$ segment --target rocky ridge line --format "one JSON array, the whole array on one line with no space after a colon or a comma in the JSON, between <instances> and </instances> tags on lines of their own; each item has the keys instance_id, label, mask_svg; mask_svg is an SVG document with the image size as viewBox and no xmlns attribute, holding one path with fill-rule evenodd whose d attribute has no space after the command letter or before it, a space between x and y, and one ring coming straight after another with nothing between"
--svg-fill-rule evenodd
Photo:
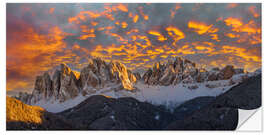
<instances>
[{"instance_id":1,"label":"rocky ridge line","mask_svg":"<svg viewBox=\"0 0 270 135\"><path fill-rule=\"evenodd\" d=\"M100 89L107 87L113 86L117 86L117 89L122 89L131 91L137 89L133 85L137 80L141 76L137 74L135 75L129 70L123 64L119 62L111 62L107 64L106 62L98 58L89 61L89 65L81 70L79 78L77 79L74 73L67 65L63 64L60 65L60 69L56 69L51 77L47 71L42 75L36 77L34 89L30 97L30 102L28 98L28 102L34 103L43 99L49 99L53 98L62 102L75 97L81 93L84 95L93 93Z\"/></svg>"},{"instance_id":2,"label":"rocky ridge line","mask_svg":"<svg viewBox=\"0 0 270 135\"><path fill-rule=\"evenodd\" d=\"M21 98L19 97L22 101L29 104L37 102L41 100L48 100L52 99L62 102L77 97L80 93L84 96L99 92L99 90L106 88L113 91L126 90L134 93L137 89L134 85L139 81L141 81L145 84L152 85L164 85L162 86L175 85L181 83L199 83L207 81L226 80L231 79L233 75L245 73L243 69L235 69L233 66L229 65L222 69L214 68L208 72L206 69L197 67L195 63L177 56L174 60L170 59L166 63L162 64L159 62L155 63L153 67L148 69L142 76L138 73L133 73L123 64L119 62L112 61L107 63L103 60L99 58L91 59L88 66L84 67L78 75L75 71L72 71L66 64L61 64L59 69L57 69L52 73L46 72L42 75L36 77L35 85L32 94L28 95L21 94ZM195 89L199 87L193 86L189 89ZM248 76L243 76L243 79L248 78ZM207 86L208 88L213 87L211 86ZM234 84L233 80L231 83Z\"/></svg>"},{"instance_id":3,"label":"rocky ridge line","mask_svg":"<svg viewBox=\"0 0 270 135\"><path fill-rule=\"evenodd\" d=\"M188 60L177 57L174 61L170 58L166 63L162 64L160 63L162 62L158 62L154 64L153 68L149 68L146 72L142 77L145 83L151 85L175 85L181 82L184 83L193 83L198 82L198 83L207 81L226 80L230 79L233 75L238 74L244 73L244 69L235 69L232 65L228 65L222 69L216 68L211 69L213 70L207 71L206 69L202 68L198 68L195 63Z\"/></svg>"}]
</instances>

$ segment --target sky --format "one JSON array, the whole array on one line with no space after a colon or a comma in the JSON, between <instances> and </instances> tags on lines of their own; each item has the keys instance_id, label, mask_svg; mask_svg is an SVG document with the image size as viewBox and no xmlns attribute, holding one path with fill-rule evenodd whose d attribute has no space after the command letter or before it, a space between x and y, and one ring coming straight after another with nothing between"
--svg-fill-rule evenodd
<instances>
[{"instance_id":1,"label":"sky","mask_svg":"<svg viewBox=\"0 0 270 135\"><path fill-rule=\"evenodd\" d=\"M7 18L6 22L7 30L7 57L6 61L7 67L7 92L18 91L32 92L36 76L41 74L58 66L62 63L69 65L73 70L78 71L88 64L89 59L98 57L108 62L112 60L119 61L127 66L131 71L144 70L151 67L154 63L159 61L163 62L174 57L182 57L195 62L198 66L208 69L215 67L223 67L227 65L232 65L238 68L243 68L248 71L253 71L261 67L261 4L253 3L230 4L214 3L210 4L198 3L172 3L168 4L148 3L147 4L125 3L97 3L93 4L89 3L59 4L55 3L51 4L27 3L28 4L16 3L7 3Z\"/></svg>"}]
</instances>

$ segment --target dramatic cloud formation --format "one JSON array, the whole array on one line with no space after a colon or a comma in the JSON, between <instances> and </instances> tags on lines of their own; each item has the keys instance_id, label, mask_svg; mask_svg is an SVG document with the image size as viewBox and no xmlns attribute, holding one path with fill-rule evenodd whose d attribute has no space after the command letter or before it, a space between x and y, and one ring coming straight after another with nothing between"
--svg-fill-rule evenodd
<instances>
[{"instance_id":1,"label":"dramatic cloud formation","mask_svg":"<svg viewBox=\"0 0 270 135\"><path fill-rule=\"evenodd\" d=\"M221 67L229 64L251 71L261 67L261 5L256 3L250 4L139 4L82 4L7 4L7 91L15 90L32 91L35 76L40 74L57 66L61 63L66 63L75 70L79 71L83 66L87 65L90 58L96 57L100 57L109 62L112 60L120 61L126 65L132 70L142 70L152 66L154 62L166 60L178 56L186 58L208 68L216 67Z\"/></svg>"}]
</instances>

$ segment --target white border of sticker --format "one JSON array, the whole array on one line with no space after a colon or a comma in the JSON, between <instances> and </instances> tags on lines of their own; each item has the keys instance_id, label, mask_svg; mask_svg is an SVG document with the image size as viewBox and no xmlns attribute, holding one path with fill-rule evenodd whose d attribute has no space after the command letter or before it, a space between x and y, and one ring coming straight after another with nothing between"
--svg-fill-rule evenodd
<instances>
[{"instance_id":1,"label":"white border of sticker","mask_svg":"<svg viewBox=\"0 0 270 135\"><path fill-rule=\"evenodd\" d=\"M163 132L157 131L142 131L138 132L134 131L79 131L35 131L36 132L28 131L21 132L13 131L6 131L6 114L5 110L6 106L6 102L5 98L6 94L6 3L80 3L78 2L87 3L177 3L181 2L186 3L263 3L262 6L262 44L263 74L262 78L263 84L263 93L262 95L263 103L267 102L270 103L269 98L265 99L263 95L270 96L269 89L270 85L267 86L263 83L270 80L270 62L267 62L268 58L270 58L270 53L267 53L270 49L269 35L270 25L269 17L266 17L265 14L270 13L270 1L268 0L219 0L156 0L95 0L1 0L0 3L0 52L0 103L0 134L3 135L9 134L32 135L30 134L37 135L35 134L43 135L48 134L61 135L78 134L82 135L84 134L119 135L124 134L122 135L131 134L135 135L142 134L146 134L165 135L163 134L169 135L183 133L186 135L193 135L197 134L201 135L205 135L214 134L212 135L221 134L229 134L236 133L233 131L191 131L187 132L183 131L167 131ZM250 127L258 126L255 124L260 124L261 132L255 132L258 134L270 134L270 128L263 128L263 125L270 125L270 123L266 120L270 120L269 116L270 113L269 108L260 108L260 109L236 131L237 133L241 134L245 134L248 132L240 132L243 131L255 131ZM258 123L259 120L262 123ZM241 130L244 128L246 130ZM251 123L251 126L248 124ZM265 106L265 104L262 105Z\"/></svg>"}]
</instances>

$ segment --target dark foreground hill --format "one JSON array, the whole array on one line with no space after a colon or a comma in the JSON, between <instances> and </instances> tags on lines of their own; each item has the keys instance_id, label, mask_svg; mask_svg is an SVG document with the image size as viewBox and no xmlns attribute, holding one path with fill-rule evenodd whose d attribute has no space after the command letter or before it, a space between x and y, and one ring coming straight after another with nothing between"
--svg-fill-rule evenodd
<instances>
[{"instance_id":1,"label":"dark foreground hill","mask_svg":"<svg viewBox=\"0 0 270 135\"><path fill-rule=\"evenodd\" d=\"M167 125L173 120L173 115L165 110L164 108L155 106L151 104L144 102L140 102L133 98L120 98L116 99L112 98L108 98L100 95L96 95L89 98L81 103L75 107L67 110L58 114L59 115L63 116L67 119L72 121L76 121L80 129L109 130L156 130L164 128Z\"/></svg>"},{"instance_id":2,"label":"dark foreground hill","mask_svg":"<svg viewBox=\"0 0 270 135\"><path fill-rule=\"evenodd\" d=\"M261 107L261 75L257 75L259 76L252 77L248 79L242 83L232 88L225 93L217 97L213 100L212 98L205 98L195 99L187 102L186 104L193 107L194 103L201 106L205 106L200 109L194 111L194 108L185 118L181 117L181 110L185 107L190 109L192 107L186 107L185 104L178 107L175 112L175 115L178 116L178 119L167 126L166 129L171 130L235 130L237 126L238 122L238 109L255 109Z\"/></svg>"},{"instance_id":3,"label":"dark foreground hill","mask_svg":"<svg viewBox=\"0 0 270 135\"><path fill-rule=\"evenodd\" d=\"M31 106L24 104L16 99L7 97L7 130L31 130L35 129L42 130L118 130L235 130L238 122L238 108L245 109L254 109L261 106L261 75L250 78L221 95L217 97L199 97L182 104L175 109L173 113L168 112L163 106L155 106L145 102L141 102L133 98L111 98L100 95L92 96L87 99L78 105L65 111L56 114L50 113L39 107Z\"/></svg>"}]
</instances>

